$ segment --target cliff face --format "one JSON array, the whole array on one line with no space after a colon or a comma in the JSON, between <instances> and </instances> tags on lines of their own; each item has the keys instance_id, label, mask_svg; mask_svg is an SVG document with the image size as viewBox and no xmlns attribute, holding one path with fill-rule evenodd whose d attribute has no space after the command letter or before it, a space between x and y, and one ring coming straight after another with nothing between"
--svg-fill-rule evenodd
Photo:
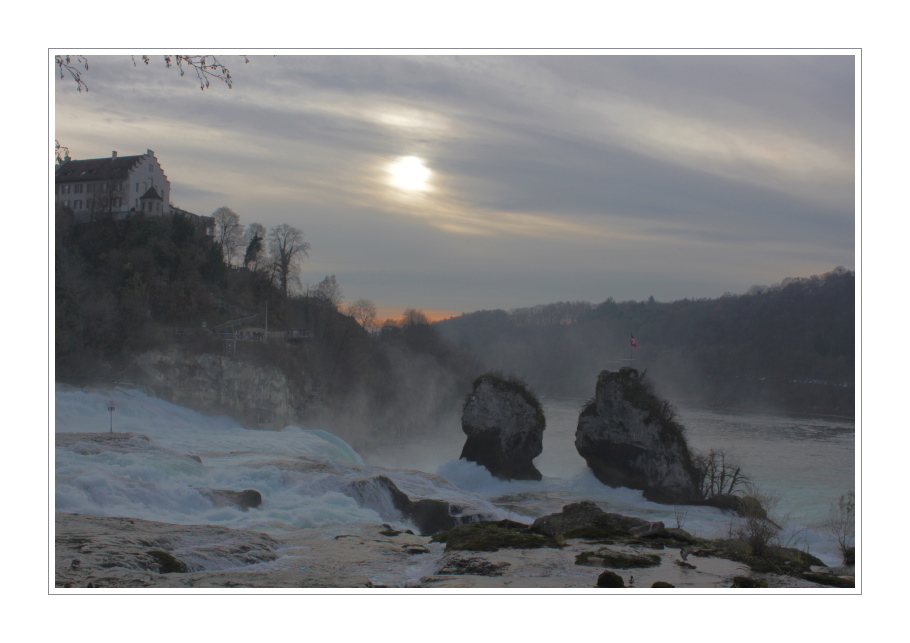
<instances>
[{"instance_id":1,"label":"cliff face","mask_svg":"<svg viewBox=\"0 0 910 643\"><path fill-rule=\"evenodd\" d=\"M177 351L160 352L154 351L137 356L134 364L143 374L143 383L153 389L158 396L169 401L205 412L235 417L249 427L281 428L298 420L302 403L301 396L292 390L284 373L276 367L252 365L235 359L213 354L187 355Z\"/></svg>"},{"instance_id":2,"label":"cliff face","mask_svg":"<svg viewBox=\"0 0 910 643\"><path fill-rule=\"evenodd\" d=\"M532 462L542 451L545 422L541 405L522 384L490 375L484 375L475 382L473 391L463 410L462 426L467 438L460 457L485 466L494 476L503 479L518 479L541 480L542 475Z\"/></svg>"},{"instance_id":3,"label":"cliff face","mask_svg":"<svg viewBox=\"0 0 910 643\"><path fill-rule=\"evenodd\" d=\"M698 498L690 452L683 435L682 427L674 421L669 404L655 397L635 369L626 367L617 372L603 371L598 378L595 397L580 413L575 440L576 449L600 481L610 486L641 489L648 500L671 503L692 501Z\"/></svg>"}]
</instances>

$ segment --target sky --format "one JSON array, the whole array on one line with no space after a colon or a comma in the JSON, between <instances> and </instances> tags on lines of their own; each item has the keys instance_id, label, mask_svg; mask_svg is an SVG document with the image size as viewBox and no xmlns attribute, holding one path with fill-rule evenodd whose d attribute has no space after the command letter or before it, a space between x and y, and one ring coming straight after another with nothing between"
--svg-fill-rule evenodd
<instances>
[{"instance_id":1,"label":"sky","mask_svg":"<svg viewBox=\"0 0 910 643\"><path fill-rule=\"evenodd\" d=\"M765 50L753 55L650 52L625 56L605 50L580 55L570 50L510 50L489 56L470 53L310 55L291 51L218 56L234 77L232 89L216 80L203 92L191 70L182 76L154 53L148 66L128 55L89 54L84 93L68 78L53 81L53 134L78 159L154 152L171 183L172 204L205 216L224 205L236 211L243 223L290 224L301 229L312 246L300 277L309 286L335 274L347 303L363 297L376 303L382 320L414 307L436 319L482 309L510 309L554 302L718 297L794 277L826 273L838 266L856 268L855 166L857 49L816 52Z\"/></svg>"}]
</instances>

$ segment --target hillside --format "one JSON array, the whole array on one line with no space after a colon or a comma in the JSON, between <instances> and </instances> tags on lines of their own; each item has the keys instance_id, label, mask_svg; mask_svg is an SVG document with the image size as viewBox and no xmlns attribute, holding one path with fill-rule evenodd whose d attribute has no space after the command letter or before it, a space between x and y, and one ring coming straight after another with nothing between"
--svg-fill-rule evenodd
<instances>
[{"instance_id":1,"label":"hillside","mask_svg":"<svg viewBox=\"0 0 910 643\"><path fill-rule=\"evenodd\" d=\"M167 399L185 393L190 382L220 375L199 372L199 356L223 356L252 368L277 369L293 403L294 422L332 425L334 431L355 445L428 430L454 417L478 370L471 358L443 339L417 310L372 334L339 308L338 302L311 292L286 297L267 267L257 270L227 266L219 244L196 235L184 216L137 216L79 224L62 213L55 224L55 380L80 385L117 381L148 387ZM177 366L171 366L179 381L161 382L166 373L155 378L141 368L142 357L153 355L156 362L177 354ZM233 413L238 421L247 425L259 411L247 408ZM210 400L198 409L212 412ZM252 381L237 386L258 386Z\"/></svg>"},{"instance_id":2,"label":"hillside","mask_svg":"<svg viewBox=\"0 0 910 643\"><path fill-rule=\"evenodd\" d=\"M855 332L855 273L840 267L824 275L787 280L773 287L753 287L747 294L665 303L646 301L565 302L509 311L481 311L439 322L435 326L445 338L483 358L485 367L517 375L544 395L585 398L599 371L630 364L648 373L662 395L681 404L843 415L854 415ZM638 347L629 347L633 333Z\"/></svg>"}]
</instances>

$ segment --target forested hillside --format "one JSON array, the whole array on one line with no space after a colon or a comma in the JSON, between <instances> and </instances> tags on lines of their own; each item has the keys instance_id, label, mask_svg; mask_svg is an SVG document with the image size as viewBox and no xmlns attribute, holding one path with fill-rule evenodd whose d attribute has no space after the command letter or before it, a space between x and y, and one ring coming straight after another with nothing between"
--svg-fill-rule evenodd
<instances>
[{"instance_id":1,"label":"forested hillside","mask_svg":"<svg viewBox=\"0 0 910 643\"><path fill-rule=\"evenodd\" d=\"M228 266L223 245L195 233L192 220L184 216L132 216L119 220L107 219L81 224L61 213L55 227L55 381L78 384L139 381L135 357L147 351L177 350L189 355L211 354L229 355L249 363L279 367L297 393L307 400L300 419L333 423L333 430L354 442L381 439L383 435L425 431L444 417L453 418L478 369L474 359L443 339L418 310L409 310L401 320L388 320L379 330L362 315L365 299L342 311L340 289L333 276L324 279L319 286L288 295L284 290L288 281L265 257L254 266ZM270 341L233 341L236 332L261 336L267 324ZM218 326L233 320L247 320L222 332Z\"/></svg>"},{"instance_id":2,"label":"forested hillside","mask_svg":"<svg viewBox=\"0 0 910 643\"><path fill-rule=\"evenodd\" d=\"M486 366L522 377L544 395L578 397L589 396L598 372L631 363L640 370L645 370L662 394L676 403L851 415L854 407L855 335L855 274L840 267L825 275L787 280L773 287L753 287L747 294L662 303L653 300L617 302L610 299L598 305L582 302L566 302L509 311L481 311L437 323L439 332L463 348L483 358ZM630 347L630 336L635 335L637 348Z\"/></svg>"}]
</instances>

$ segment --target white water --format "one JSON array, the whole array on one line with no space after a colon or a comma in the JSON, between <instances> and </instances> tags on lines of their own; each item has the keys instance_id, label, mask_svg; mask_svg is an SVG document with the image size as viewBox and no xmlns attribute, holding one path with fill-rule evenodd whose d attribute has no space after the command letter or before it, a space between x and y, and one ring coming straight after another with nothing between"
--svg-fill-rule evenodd
<instances>
[{"instance_id":1,"label":"white water","mask_svg":"<svg viewBox=\"0 0 910 643\"><path fill-rule=\"evenodd\" d=\"M277 536L300 527L318 527L329 536L385 522L407 529L388 507L363 508L343 491L351 481L380 473L389 477L409 496L437 498L460 504L469 514L530 522L537 516L558 511L567 503L584 499L593 500L609 511L677 524L674 508L645 501L639 491L607 488L595 479L573 448L579 403L549 399L545 405L547 421L543 454L534 462L544 475L543 481L499 481L478 465L457 459L465 438L458 428L446 435L403 443L363 457L342 440L321 428L289 427L282 431L246 430L227 417L209 417L132 390L88 391L57 386L55 398L55 432L103 432L109 430L108 400L114 400L114 431L148 435L152 445L136 442L128 452L104 451L83 444L55 449L55 507L57 511L140 518L180 524L210 524L261 531ZM695 448L719 447L738 453L755 480L782 492L800 543L830 565L838 562L833 541L817 528L830 503L853 486L852 423L786 422L776 416L735 416L694 411L680 413ZM689 507L681 518L684 528L700 537L724 536L731 518L716 509ZM252 488L262 492L263 504L256 512L215 506L199 491L199 487L240 490ZM817 457L819 449L836 453L821 464ZM200 456L201 464L186 455Z\"/></svg>"}]
</instances>

